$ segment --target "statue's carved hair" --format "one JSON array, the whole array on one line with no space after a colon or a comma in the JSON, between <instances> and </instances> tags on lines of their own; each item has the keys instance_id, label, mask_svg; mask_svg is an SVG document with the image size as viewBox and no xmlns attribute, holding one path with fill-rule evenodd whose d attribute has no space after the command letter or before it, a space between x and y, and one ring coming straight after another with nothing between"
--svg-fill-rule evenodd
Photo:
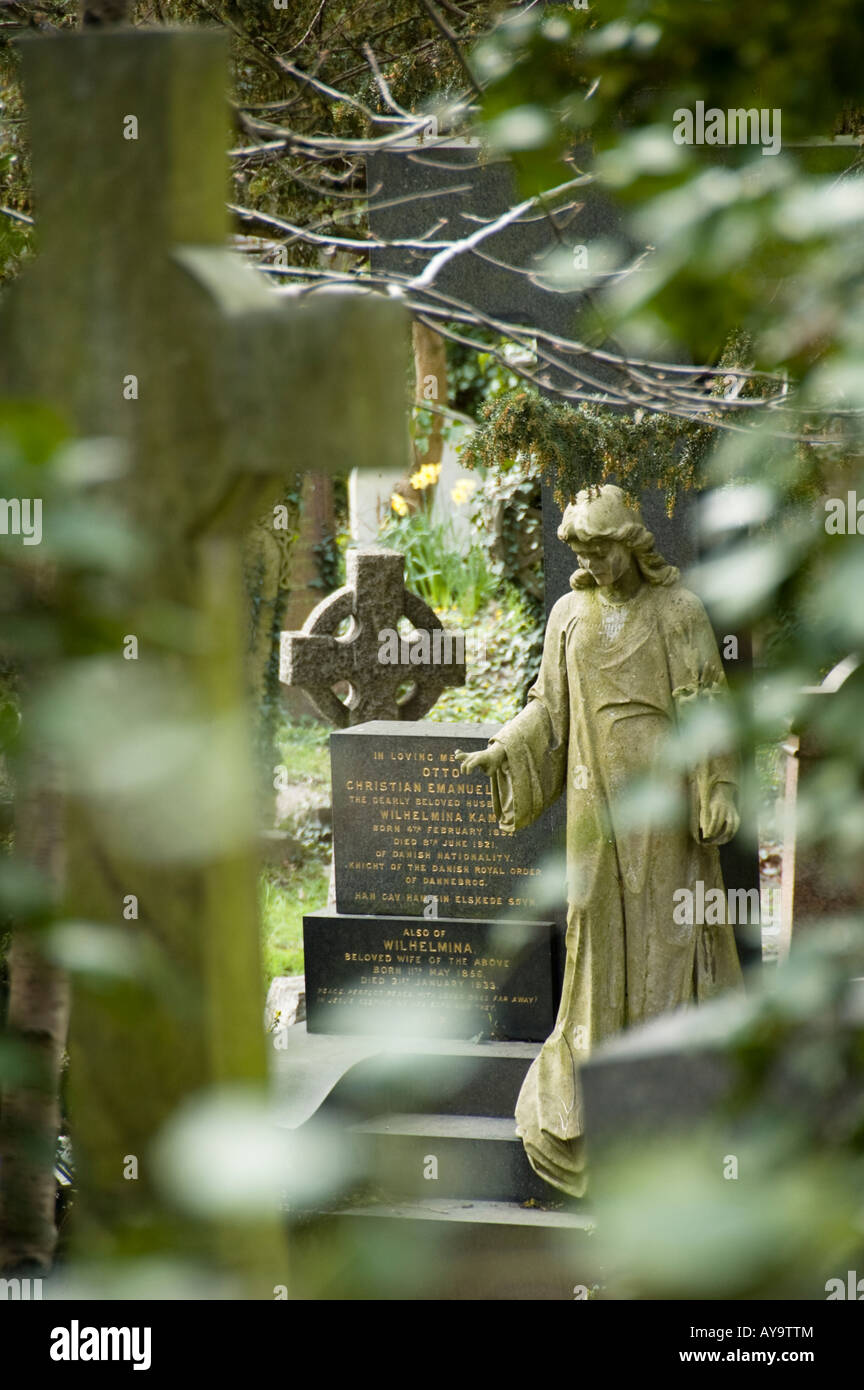
<instances>
[{"instance_id":1,"label":"statue's carved hair","mask_svg":"<svg viewBox=\"0 0 864 1390\"><path fill-rule=\"evenodd\" d=\"M679 569L665 561L656 548L653 534L644 526L638 506L629 500L620 489L611 484L593 492L582 493L565 510L558 533L559 539L569 544L579 540L607 539L622 542L630 550L645 581L654 585L668 586L679 580ZM570 584L574 589L593 587L597 582L588 571L580 568L571 576ZM600 501L601 507L592 507L590 503Z\"/></svg>"}]
</instances>

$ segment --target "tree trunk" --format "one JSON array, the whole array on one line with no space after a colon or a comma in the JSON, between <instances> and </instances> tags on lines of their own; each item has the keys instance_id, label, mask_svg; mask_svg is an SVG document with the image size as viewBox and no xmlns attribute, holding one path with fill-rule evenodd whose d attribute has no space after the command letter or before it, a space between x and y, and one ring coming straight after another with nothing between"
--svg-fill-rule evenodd
<instances>
[{"instance_id":1,"label":"tree trunk","mask_svg":"<svg viewBox=\"0 0 864 1390\"><path fill-rule=\"evenodd\" d=\"M39 948L39 933L31 923L16 924L9 954L9 995L7 1038L21 1043L26 1076L4 1086L0 1111L0 1269L9 1272L50 1269L56 1240L54 1166L60 1118L59 1085L69 1017L69 987L65 973L46 961ZM63 881L62 797L50 770L43 763L29 768L17 790L15 820L15 858L19 864L37 871L56 905Z\"/></svg>"},{"instance_id":2,"label":"tree trunk","mask_svg":"<svg viewBox=\"0 0 864 1390\"><path fill-rule=\"evenodd\" d=\"M447 368L445 340L436 332L415 318L412 330L415 365L415 401L416 405L447 406ZM428 449L422 452L415 450L415 463L418 467L425 463L439 464L443 454L443 416L435 412L432 416L431 432L428 438Z\"/></svg>"}]
</instances>

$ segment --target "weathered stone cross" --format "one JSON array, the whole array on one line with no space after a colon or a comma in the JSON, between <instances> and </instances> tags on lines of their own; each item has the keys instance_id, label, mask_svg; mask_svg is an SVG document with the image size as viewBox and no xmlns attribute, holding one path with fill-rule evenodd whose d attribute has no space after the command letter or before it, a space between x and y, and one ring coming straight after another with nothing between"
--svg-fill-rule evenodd
<instances>
[{"instance_id":1,"label":"weathered stone cross","mask_svg":"<svg viewBox=\"0 0 864 1390\"><path fill-rule=\"evenodd\" d=\"M404 556L381 548L367 547L348 551L346 558L347 584L325 599L312 611L301 632L283 632L280 676L285 684L304 688L323 718L339 728L372 720L419 720L434 704L445 687L465 684L464 633L447 633L431 607L404 587ZM413 640L398 635L398 624L404 615L418 634ZM340 701L332 687L346 681L351 688L347 702ZM411 689L404 699L398 700L399 689L409 682ZM349 631L340 637L337 629L350 619Z\"/></svg>"},{"instance_id":2,"label":"weathered stone cross","mask_svg":"<svg viewBox=\"0 0 864 1390\"><path fill-rule=\"evenodd\" d=\"M313 296L313 301L276 295L225 247L226 52L222 34L191 29L114 30L35 39L22 44L40 255L9 294L0 324L0 391L7 396L47 401L66 415L78 436L111 436L123 442L127 471L103 489L150 545L151 563L116 594L117 607L140 640L137 660L124 660L122 650L95 651L78 663L76 719L69 800L69 909L80 922L112 925L140 947L149 971L132 981L77 986L73 1007L71 1082L84 1230L103 1229L114 1253L166 1250L167 1230L181 1230L149 1178L148 1145L169 1114L197 1089L264 1076L251 776L243 725L241 580L236 541L299 468L403 467L408 453L404 387L408 318L396 303L362 294ZM124 1181L124 1155L136 1155L142 1166L138 1182ZM199 1254L209 1248L198 1224L186 1248ZM88 786L75 778L82 768L97 771ZM108 754L120 778L101 775Z\"/></svg>"}]
</instances>

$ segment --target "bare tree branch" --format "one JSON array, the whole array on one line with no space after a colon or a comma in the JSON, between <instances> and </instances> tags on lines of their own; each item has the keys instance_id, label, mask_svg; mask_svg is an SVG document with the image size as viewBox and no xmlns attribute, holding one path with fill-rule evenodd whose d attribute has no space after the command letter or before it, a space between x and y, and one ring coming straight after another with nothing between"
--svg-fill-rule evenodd
<instances>
[{"instance_id":1,"label":"bare tree branch","mask_svg":"<svg viewBox=\"0 0 864 1390\"><path fill-rule=\"evenodd\" d=\"M563 192L591 181L591 175L583 175L559 185L545 194L534 196L511 208L490 223L480 227L468 237L444 247L427 265L423 272L410 283L411 289L421 289L431 285L442 268L455 258L472 250L485 239L496 234L519 219L522 214L539 205L541 198L550 199Z\"/></svg>"},{"instance_id":2,"label":"bare tree branch","mask_svg":"<svg viewBox=\"0 0 864 1390\"><path fill-rule=\"evenodd\" d=\"M0 206L0 214L4 215L12 220L17 221L30 226L34 225L34 219L30 216L4 206Z\"/></svg>"},{"instance_id":3,"label":"bare tree branch","mask_svg":"<svg viewBox=\"0 0 864 1390\"><path fill-rule=\"evenodd\" d=\"M482 96L482 90L477 82L464 54L460 43L452 29L434 7L430 0L418 0L420 4L450 46L475 96Z\"/></svg>"}]
</instances>

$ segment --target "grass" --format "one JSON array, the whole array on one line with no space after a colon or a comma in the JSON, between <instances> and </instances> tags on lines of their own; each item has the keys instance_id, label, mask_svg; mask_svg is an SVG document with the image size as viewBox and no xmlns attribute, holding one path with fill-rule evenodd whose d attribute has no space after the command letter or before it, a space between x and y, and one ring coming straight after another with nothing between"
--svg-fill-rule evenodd
<instances>
[{"instance_id":1,"label":"grass","mask_svg":"<svg viewBox=\"0 0 864 1390\"><path fill-rule=\"evenodd\" d=\"M316 860L310 860L284 869L267 868L262 872L259 888L263 937L262 948L265 977L268 984L275 976L300 974L303 970L303 934L302 919L304 914L326 905L329 880L329 864Z\"/></svg>"},{"instance_id":2,"label":"grass","mask_svg":"<svg viewBox=\"0 0 864 1390\"><path fill-rule=\"evenodd\" d=\"M292 782L313 786L321 785L329 789L330 774L329 755L329 737L331 730L327 725L309 718L292 722L285 719L277 730L276 743L280 758L287 768Z\"/></svg>"},{"instance_id":3,"label":"grass","mask_svg":"<svg viewBox=\"0 0 864 1390\"><path fill-rule=\"evenodd\" d=\"M292 836L293 856L290 862L263 867L259 881L263 966L267 985L277 975L301 974L303 970L303 915L326 905L330 871L329 843L316 820L308 811L309 803L326 803L330 797L329 726L309 718L292 722L285 719L277 730L276 745L279 761L286 767L292 791L297 791L297 809L280 824Z\"/></svg>"}]
</instances>

